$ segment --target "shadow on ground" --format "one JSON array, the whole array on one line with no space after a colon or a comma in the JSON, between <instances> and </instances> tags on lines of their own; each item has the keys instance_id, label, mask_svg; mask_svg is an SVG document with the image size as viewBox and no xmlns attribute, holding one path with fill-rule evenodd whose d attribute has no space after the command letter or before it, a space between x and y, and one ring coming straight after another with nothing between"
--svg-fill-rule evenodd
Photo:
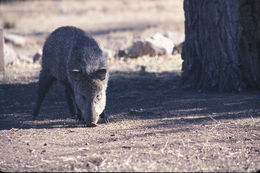
<instances>
[{"instance_id":1,"label":"shadow on ground","mask_svg":"<svg viewBox=\"0 0 260 173\"><path fill-rule=\"evenodd\" d=\"M203 121L213 121L223 119L232 119L254 117L259 116L260 110L260 93L256 91L250 91L238 93L203 93L195 91L189 91L178 88L179 74L175 72L155 73L139 72L111 72L107 93L107 106L106 111L110 118L110 122L119 122L128 119L141 120L158 119L158 124L146 128L167 127L176 124L181 124L200 123ZM39 117L36 121L32 121L31 114L36 95L37 83L31 83L27 84L4 84L0 85L0 130L15 128L25 129L30 128L49 128L84 127L70 115L68 110L63 87L58 83L51 88L42 105Z\"/></svg>"}]
</instances>

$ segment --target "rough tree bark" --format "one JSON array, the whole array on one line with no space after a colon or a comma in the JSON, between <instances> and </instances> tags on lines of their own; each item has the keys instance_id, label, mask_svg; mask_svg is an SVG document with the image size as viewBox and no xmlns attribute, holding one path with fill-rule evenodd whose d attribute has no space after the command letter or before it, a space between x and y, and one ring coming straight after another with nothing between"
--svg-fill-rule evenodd
<instances>
[{"instance_id":1,"label":"rough tree bark","mask_svg":"<svg viewBox=\"0 0 260 173\"><path fill-rule=\"evenodd\" d=\"M242 30L240 42L239 47L239 58L241 66L241 71L243 75L243 78L247 85L252 88L256 88L260 89L260 1L258 0L240 0L239 9L240 18L239 20L241 25L243 29Z\"/></svg>"},{"instance_id":2,"label":"rough tree bark","mask_svg":"<svg viewBox=\"0 0 260 173\"><path fill-rule=\"evenodd\" d=\"M256 89L260 89L260 72L259 45L260 31L259 33L260 24L259 20L260 4L259 0L184 0L185 22L185 41L183 45L182 55L183 61L181 84L183 87L188 88L192 87L204 90L232 91L234 90L239 91L242 89L250 87Z\"/></svg>"}]
</instances>

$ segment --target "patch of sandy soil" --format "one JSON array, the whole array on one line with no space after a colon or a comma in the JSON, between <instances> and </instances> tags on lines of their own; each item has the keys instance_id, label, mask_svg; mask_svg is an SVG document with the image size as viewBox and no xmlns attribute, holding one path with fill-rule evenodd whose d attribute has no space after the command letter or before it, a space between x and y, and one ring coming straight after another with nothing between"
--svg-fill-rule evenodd
<instances>
[{"instance_id":1,"label":"patch of sandy soil","mask_svg":"<svg viewBox=\"0 0 260 173\"><path fill-rule=\"evenodd\" d=\"M100 124L94 128L87 128L70 115L67 106L63 87L58 83L51 88L44 101L38 119L33 121L31 115L32 109L35 104L36 91L40 64L31 64L18 61L8 67L4 75L0 76L0 171L6 172L43 171L164 171L184 171L253 172L260 169L260 91L243 91L239 93L223 93L203 92L195 90L185 90L179 87L182 60L180 54L172 56L148 57L140 57L136 59L118 58L109 58L110 78L107 93L107 104L106 111L111 122L107 124ZM183 20L182 1L122 1L88 1L30 1L1 4L0 18L16 17L20 18L15 28L6 31L23 35L28 41L24 47L13 47L17 52L21 52L30 56L41 47L47 35L58 25L69 24L79 26L85 29L89 27L94 36L104 47L116 50L121 44L125 46L133 38L157 31L163 32L170 30L183 33ZM125 22L131 28L120 30L120 25ZM86 20L84 16L93 17L104 16L96 20ZM156 25L141 25L149 22Z\"/></svg>"}]
</instances>

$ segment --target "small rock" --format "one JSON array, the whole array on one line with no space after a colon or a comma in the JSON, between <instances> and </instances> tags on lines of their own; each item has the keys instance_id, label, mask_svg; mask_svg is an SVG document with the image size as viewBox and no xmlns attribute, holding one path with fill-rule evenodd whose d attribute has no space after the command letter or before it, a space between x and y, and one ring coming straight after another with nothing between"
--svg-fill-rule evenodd
<instances>
[{"instance_id":1,"label":"small rock","mask_svg":"<svg viewBox=\"0 0 260 173\"><path fill-rule=\"evenodd\" d=\"M161 33L157 33L153 35L148 38L147 41L149 41L155 46L153 47L157 47L157 49L161 49L165 50L166 54L171 55L172 51L172 49L174 45L171 39L170 39L166 37L162 34Z\"/></svg>"},{"instance_id":2,"label":"small rock","mask_svg":"<svg viewBox=\"0 0 260 173\"><path fill-rule=\"evenodd\" d=\"M181 54L182 52L183 42L179 44L174 46L172 51L172 55L177 54Z\"/></svg>"},{"instance_id":3,"label":"small rock","mask_svg":"<svg viewBox=\"0 0 260 173\"><path fill-rule=\"evenodd\" d=\"M33 153L36 151L33 149L28 149L28 152Z\"/></svg>"},{"instance_id":4,"label":"small rock","mask_svg":"<svg viewBox=\"0 0 260 173\"><path fill-rule=\"evenodd\" d=\"M131 147L129 146L122 146L122 148L127 149L131 149Z\"/></svg>"},{"instance_id":5,"label":"small rock","mask_svg":"<svg viewBox=\"0 0 260 173\"><path fill-rule=\"evenodd\" d=\"M159 49L156 53L156 51L152 44L149 42L138 40L134 42L132 46L128 48L128 56L132 58L135 58L146 55L153 56L155 56L158 52L158 55L160 51ZM163 54L165 52L162 52L159 54Z\"/></svg>"},{"instance_id":6,"label":"small rock","mask_svg":"<svg viewBox=\"0 0 260 173\"><path fill-rule=\"evenodd\" d=\"M164 36L172 40L174 44L178 44L177 45L184 41L185 37L184 33L178 32L167 32L163 34Z\"/></svg>"},{"instance_id":7,"label":"small rock","mask_svg":"<svg viewBox=\"0 0 260 173\"><path fill-rule=\"evenodd\" d=\"M10 130L15 132L19 130L18 128L11 128Z\"/></svg>"},{"instance_id":8,"label":"small rock","mask_svg":"<svg viewBox=\"0 0 260 173\"><path fill-rule=\"evenodd\" d=\"M167 54L170 55L172 54L173 47L174 45L171 39L170 39L166 37L162 34L161 33L157 33L155 34L150 36L146 38L144 38L138 39L133 42L132 46L129 47L127 51L128 52L128 56L134 58L141 56L148 55L150 56L163 55Z\"/></svg>"},{"instance_id":9,"label":"small rock","mask_svg":"<svg viewBox=\"0 0 260 173\"><path fill-rule=\"evenodd\" d=\"M47 143L44 143L43 146L47 146Z\"/></svg>"},{"instance_id":10,"label":"small rock","mask_svg":"<svg viewBox=\"0 0 260 173\"><path fill-rule=\"evenodd\" d=\"M244 138L245 141L251 141L251 139L249 138Z\"/></svg>"},{"instance_id":11,"label":"small rock","mask_svg":"<svg viewBox=\"0 0 260 173\"><path fill-rule=\"evenodd\" d=\"M118 57L123 57L127 56L126 50L119 50L118 53Z\"/></svg>"},{"instance_id":12,"label":"small rock","mask_svg":"<svg viewBox=\"0 0 260 173\"><path fill-rule=\"evenodd\" d=\"M67 132L69 133L73 133L74 131L69 129Z\"/></svg>"},{"instance_id":13,"label":"small rock","mask_svg":"<svg viewBox=\"0 0 260 173\"><path fill-rule=\"evenodd\" d=\"M4 36L5 43L6 42L8 43L9 42L16 46L24 46L26 42L25 38L24 37L13 34L9 34L5 33Z\"/></svg>"},{"instance_id":14,"label":"small rock","mask_svg":"<svg viewBox=\"0 0 260 173\"><path fill-rule=\"evenodd\" d=\"M18 57L20 61L21 59L21 63L22 62L31 63L29 64L33 63L33 60L30 58L24 55L19 55Z\"/></svg>"},{"instance_id":15,"label":"small rock","mask_svg":"<svg viewBox=\"0 0 260 173\"><path fill-rule=\"evenodd\" d=\"M41 62L42 54L42 50L39 50L38 53L37 51L33 57L33 63L39 62L40 64Z\"/></svg>"},{"instance_id":16,"label":"small rock","mask_svg":"<svg viewBox=\"0 0 260 173\"><path fill-rule=\"evenodd\" d=\"M6 29L11 29L16 27L16 25L15 21L5 21L3 25L3 28Z\"/></svg>"},{"instance_id":17,"label":"small rock","mask_svg":"<svg viewBox=\"0 0 260 173\"><path fill-rule=\"evenodd\" d=\"M94 165L89 162L86 163L86 168L90 168L92 166L90 165Z\"/></svg>"}]
</instances>

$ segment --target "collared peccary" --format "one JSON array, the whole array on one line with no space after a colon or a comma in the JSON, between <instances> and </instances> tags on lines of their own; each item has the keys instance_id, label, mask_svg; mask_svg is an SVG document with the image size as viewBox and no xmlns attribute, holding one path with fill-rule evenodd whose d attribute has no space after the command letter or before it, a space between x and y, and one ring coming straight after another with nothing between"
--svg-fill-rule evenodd
<instances>
[{"instance_id":1,"label":"collared peccary","mask_svg":"<svg viewBox=\"0 0 260 173\"><path fill-rule=\"evenodd\" d=\"M83 119L88 126L96 126L96 125L100 116L106 123L108 120L104 112L106 101L106 91L108 79L108 74L107 61L105 56L103 56L102 51L95 40L92 37L82 30L78 28L70 26L64 26L66 27L61 27L52 32L45 42L43 47L42 64L42 68L39 77L39 81L38 96L35 108L33 112L33 116L35 119L39 112L41 104L45 96L52 84L55 80L60 81L65 87L67 100L71 114L77 114L79 118Z\"/></svg>"}]
</instances>

